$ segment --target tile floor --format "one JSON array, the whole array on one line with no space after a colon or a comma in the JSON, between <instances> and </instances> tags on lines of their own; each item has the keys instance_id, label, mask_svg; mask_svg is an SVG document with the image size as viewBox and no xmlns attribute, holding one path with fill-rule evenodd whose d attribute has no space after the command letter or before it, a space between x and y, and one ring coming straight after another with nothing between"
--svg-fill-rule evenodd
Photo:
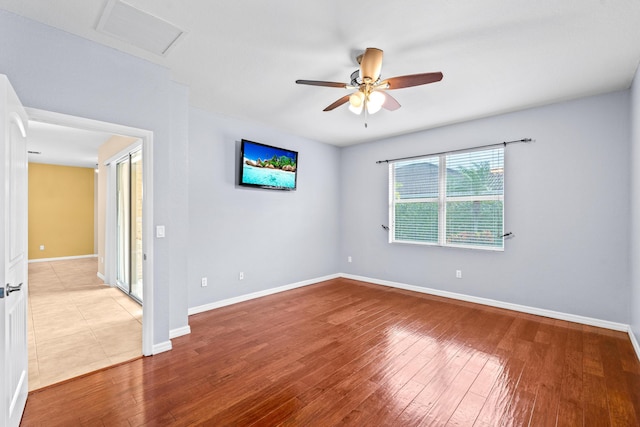
<instances>
[{"instance_id":1,"label":"tile floor","mask_svg":"<svg viewBox=\"0 0 640 427\"><path fill-rule=\"evenodd\" d=\"M97 276L97 258L29 263L29 328L28 332L29 346L29 389L33 390L83 374L138 357L142 355L142 307L117 289L105 286Z\"/></svg>"}]
</instances>

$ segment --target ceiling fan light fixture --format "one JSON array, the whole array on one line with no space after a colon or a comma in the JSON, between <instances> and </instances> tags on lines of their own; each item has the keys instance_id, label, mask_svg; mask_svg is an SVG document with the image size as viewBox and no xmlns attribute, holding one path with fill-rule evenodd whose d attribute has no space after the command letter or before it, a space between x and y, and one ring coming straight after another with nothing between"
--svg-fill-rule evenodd
<instances>
[{"instance_id":1,"label":"ceiling fan light fixture","mask_svg":"<svg viewBox=\"0 0 640 427\"><path fill-rule=\"evenodd\" d=\"M377 105L369 103L367 103L367 110L368 114L372 115L376 113L381 109L381 105Z\"/></svg>"},{"instance_id":2,"label":"ceiling fan light fixture","mask_svg":"<svg viewBox=\"0 0 640 427\"><path fill-rule=\"evenodd\" d=\"M363 93L359 91L353 93L349 98L349 110L358 116L362 112L364 105L365 101L365 97Z\"/></svg>"},{"instance_id":3,"label":"ceiling fan light fixture","mask_svg":"<svg viewBox=\"0 0 640 427\"><path fill-rule=\"evenodd\" d=\"M349 99L350 106L356 108L360 107L361 108L364 102L364 95L361 91L357 91L350 96Z\"/></svg>"},{"instance_id":4,"label":"ceiling fan light fixture","mask_svg":"<svg viewBox=\"0 0 640 427\"><path fill-rule=\"evenodd\" d=\"M356 107L351 104L349 104L349 107L348 107L350 111L357 115L360 115L363 109L363 105L361 104L360 106Z\"/></svg>"},{"instance_id":5,"label":"ceiling fan light fixture","mask_svg":"<svg viewBox=\"0 0 640 427\"><path fill-rule=\"evenodd\" d=\"M374 114L380 110L382 106L385 101L385 96L382 92L374 91L369 94L366 104L367 112L370 114Z\"/></svg>"}]
</instances>

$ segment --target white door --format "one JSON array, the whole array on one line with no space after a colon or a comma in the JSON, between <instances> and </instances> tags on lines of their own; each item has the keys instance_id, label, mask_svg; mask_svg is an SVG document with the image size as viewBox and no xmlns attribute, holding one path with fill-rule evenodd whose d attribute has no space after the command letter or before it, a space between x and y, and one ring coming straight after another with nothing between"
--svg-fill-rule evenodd
<instances>
[{"instance_id":1,"label":"white door","mask_svg":"<svg viewBox=\"0 0 640 427\"><path fill-rule=\"evenodd\" d=\"M0 271L2 275L0 302L0 425L10 427L19 425L26 403L28 388L27 305L27 161L26 135L27 116L18 98L5 75L0 75L0 175L3 181L0 185L0 242Z\"/></svg>"}]
</instances>

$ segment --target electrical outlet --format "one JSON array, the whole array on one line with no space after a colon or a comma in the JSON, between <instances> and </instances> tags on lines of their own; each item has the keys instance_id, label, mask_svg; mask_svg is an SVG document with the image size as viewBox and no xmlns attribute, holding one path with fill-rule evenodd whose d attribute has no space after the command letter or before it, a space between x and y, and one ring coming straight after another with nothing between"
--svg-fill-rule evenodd
<instances>
[{"instance_id":1,"label":"electrical outlet","mask_svg":"<svg viewBox=\"0 0 640 427\"><path fill-rule=\"evenodd\" d=\"M202 277L201 280L201 287L207 287L208 285L208 281L207 277Z\"/></svg>"},{"instance_id":2,"label":"electrical outlet","mask_svg":"<svg viewBox=\"0 0 640 427\"><path fill-rule=\"evenodd\" d=\"M39 249L41 250L39 251L44 251L45 249L45 245L40 245Z\"/></svg>"},{"instance_id":3,"label":"electrical outlet","mask_svg":"<svg viewBox=\"0 0 640 427\"><path fill-rule=\"evenodd\" d=\"M348 263L352 263L352 257L350 256L348 256Z\"/></svg>"},{"instance_id":4,"label":"electrical outlet","mask_svg":"<svg viewBox=\"0 0 640 427\"><path fill-rule=\"evenodd\" d=\"M239 280L243 280L244 278L244 272L239 272Z\"/></svg>"},{"instance_id":5,"label":"electrical outlet","mask_svg":"<svg viewBox=\"0 0 640 427\"><path fill-rule=\"evenodd\" d=\"M462 277L462 271L460 270L456 270L456 278L461 279Z\"/></svg>"}]
</instances>

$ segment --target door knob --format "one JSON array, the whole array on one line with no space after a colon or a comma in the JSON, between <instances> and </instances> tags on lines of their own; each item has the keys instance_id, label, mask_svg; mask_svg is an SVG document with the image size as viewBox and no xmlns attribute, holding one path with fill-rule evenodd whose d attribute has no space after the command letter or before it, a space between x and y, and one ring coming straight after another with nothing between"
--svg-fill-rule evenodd
<instances>
[{"instance_id":1,"label":"door knob","mask_svg":"<svg viewBox=\"0 0 640 427\"><path fill-rule=\"evenodd\" d=\"M20 291L23 284L24 283L21 283L16 286L12 286L9 284L6 285L6 295L9 296L9 294L16 291Z\"/></svg>"}]
</instances>

